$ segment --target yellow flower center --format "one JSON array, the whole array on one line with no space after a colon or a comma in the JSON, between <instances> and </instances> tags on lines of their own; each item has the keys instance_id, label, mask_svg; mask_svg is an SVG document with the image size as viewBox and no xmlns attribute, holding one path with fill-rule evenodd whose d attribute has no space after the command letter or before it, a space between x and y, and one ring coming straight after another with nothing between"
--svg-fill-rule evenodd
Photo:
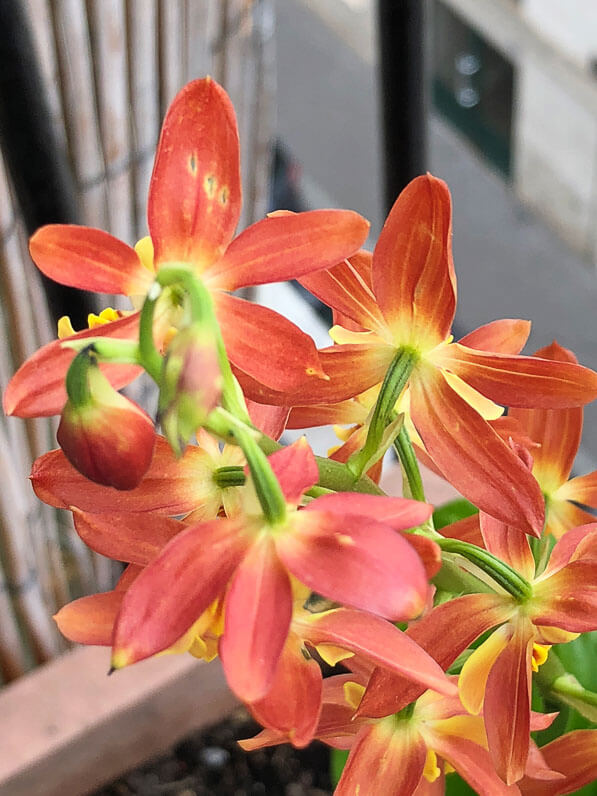
<instances>
[{"instance_id":1,"label":"yellow flower center","mask_svg":"<svg viewBox=\"0 0 597 796\"><path fill-rule=\"evenodd\" d=\"M539 667L544 664L547 659L551 645L545 645L534 643L533 646L531 660L531 665L533 672L538 672Z\"/></svg>"}]
</instances>

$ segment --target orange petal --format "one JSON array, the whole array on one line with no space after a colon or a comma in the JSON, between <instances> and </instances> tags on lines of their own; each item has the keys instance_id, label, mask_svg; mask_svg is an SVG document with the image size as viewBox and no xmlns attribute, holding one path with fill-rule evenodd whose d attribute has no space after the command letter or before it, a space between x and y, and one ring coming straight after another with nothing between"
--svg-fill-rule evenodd
<instances>
[{"instance_id":1,"label":"orange petal","mask_svg":"<svg viewBox=\"0 0 597 796\"><path fill-rule=\"evenodd\" d=\"M295 325L281 315L267 308L224 293L216 293L215 298L216 311L229 358L233 364L253 379L274 390L292 390L320 380L324 375L314 341ZM260 398L250 395L255 401Z\"/></svg>"},{"instance_id":2,"label":"orange petal","mask_svg":"<svg viewBox=\"0 0 597 796\"><path fill-rule=\"evenodd\" d=\"M419 366L411 381L411 409L413 422L422 439L429 454L437 464L444 475L464 496L485 512L518 529L538 536L542 531L544 516L544 500L538 484L521 461L477 412L450 388L440 373L429 367Z\"/></svg>"},{"instance_id":3,"label":"orange petal","mask_svg":"<svg viewBox=\"0 0 597 796\"><path fill-rule=\"evenodd\" d=\"M527 620L523 620L518 625L510 641L495 661L488 678L484 706L485 724L490 753L498 774L509 786L524 777L529 748L530 725L531 675L531 653L535 630Z\"/></svg>"},{"instance_id":4,"label":"orange petal","mask_svg":"<svg viewBox=\"0 0 597 796\"><path fill-rule=\"evenodd\" d=\"M274 406L257 403L249 399L247 402L247 407L251 420L256 427L265 434L273 439L278 440L286 428L289 414L289 409L281 406Z\"/></svg>"},{"instance_id":5,"label":"orange petal","mask_svg":"<svg viewBox=\"0 0 597 796\"><path fill-rule=\"evenodd\" d=\"M593 784L597 781L597 730L593 729L571 731L540 748L541 755L549 768L564 775L564 779L545 780L533 779L527 777L521 782L522 792L527 796L556 796L560 794L577 792L583 786Z\"/></svg>"},{"instance_id":6,"label":"orange petal","mask_svg":"<svg viewBox=\"0 0 597 796\"><path fill-rule=\"evenodd\" d=\"M513 796L517 792L504 783L494 771L491 759L487 751L477 743L460 736L436 733L433 737L433 750L448 762L473 789L473 792L481 794L491 794L491 796Z\"/></svg>"},{"instance_id":7,"label":"orange petal","mask_svg":"<svg viewBox=\"0 0 597 796\"><path fill-rule=\"evenodd\" d=\"M187 84L177 95L170 106L163 125L149 191L148 208L148 224L155 251L156 266L166 263L185 262L201 273L223 254L234 233L240 213L241 195L238 134L234 109L225 91L210 77Z\"/></svg>"},{"instance_id":8,"label":"orange petal","mask_svg":"<svg viewBox=\"0 0 597 796\"><path fill-rule=\"evenodd\" d=\"M272 454L268 459L287 501L295 505L299 503L305 491L317 483L319 476L318 469L314 454L309 446L305 437L301 438L292 444Z\"/></svg>"},{"instance_id":9,"label":"orange petal","mask_svg":"<svg viewBox=\"0 0 597 796\"><path fill-rule=\"evenodd\" d=\"M245 393L253 400L265 403L287 406L301 406L337 403L356 396L382 381L389 366L394 358L395 350L392 346L359 344L334 346L318 351L320 367L329 379L310 379L299 387L284 392L279 389L272 389L239 371L237 375Z\"/></svg>"},{"instance_id":10,"label":"orange petal","mask_svg":"<svg viewBox=\"0 0 597 796\"><path fill-rule=\"evenodd\" d=\"M61 413L67 399L65 380L67 371L76 354L74 350L63 347L64 340L56 340L45 345L22 364L10 381L4 394L3 403L5 414L23 417L49 416ZM100 336L127 339L136 339L138 335L138 323L139 315L135 314L101 326L101 329L95 328L82 331L67 339L74 340ZM120 389L135 379L142 370L137 366L129 365L102 364L101 369L115 389Z\"/></svg>"},{"instance_id":11,"label":"orange petal","mask_svg":"<svg viewBox=\"0 0 597 796\"><path fill-rule=\"evenodd\" d=\"M130 295L145 294L151 284L153 276L143 265L134 249L102 230L72 225L56 225L43 226L33 236L30 241L31 256L38 267L46 276L59 283L77 288L101 293Z\"/></svg>"},{"instance_id":12,"label":"orange petal","mask_svg":"<svg viewBox=\"0 0 597 796\"><path fill-rule=\"evenodd\" d=\"M130 562L144 566L154 559L174 536L186 528L185 524L177 520L152 513L128 513L122 514L114 513L94 514L72 508L75 527L82 540L93 550L115 560Z\"/></svg>"},{"instance_id":13,"label":"orange petal","mask_svg":"<svg viewBox=\"0 0 597 796\"><path fill-rule=\"evenodd\" d=\"M496 352L504 354L519 354L526 343L530 333L531 325L530 321L515 319L500 319L484 325L469 333L459 340L460 344L470 348Z\"/></svg>"},{"instance_id":14,"label":"orange petal","mask_svg":"<svg viewBox=\"0 0 597 796\"><path fill-rule=\"evenodd\" d=\"M456 300L456 284L451 249L451 203L449 191L445 183L428 174L417 178L410 182L397 199L384 225L373 255L372 277L375 296L386 321L400 342L423 341L423 345L431 347L440 343L448 336L454 315Z\"/></svg>"},{"instance_id":15,"label":"orange petal","mask_svg":"<svg viewBox=\"0 0 597 796\"><path fill-rule=\"evenodd\" d=\"M306 654L301 641L295 634L291 632L282 651L271 687L265 697L249 705L250 710L259 723L270 730L281 734L284 741L289 740L295 747L302 748L310 743L315 733L320 715L322 691L322 677L320 668L316 661Z\"/></svg>"},{"instance_id":16,"label":"orange petal","mask_svg":"<svg viewBox=\"0 0 597 796\"><path fill-rule=\"evenodd\" d=\"M124 595L123 591L112 591L107 592L80 598L66 605L57 612L54 617L60 631L69 640L77 643L90 645L111 646L114 623Z\"/></svg>"},{"instance_id":17,"label":"orange petal","mask_svg":"<svg viewBox=\"0 0 597 796\"><path fill-rule=\"evenodd\" d=\"M301 406L293 407L288 418L287 429L298 429L335 424L360 424L365 421L368 413L366 409L357 401L351 399L337 403L326 405Z\"/></svg>"},{"instance_id":18,"label":"orange petal","mask_svg":"<svg viewBox=\"0 0 597 796\"><path fill-rule=\"evenodd\" d=\"M220 519L192 526L173 538L156 559L145 568L126 592L114 629L112 665L117 669L165 650L181 638L215 599L223 593L232 574L242 559L247 543L239 520Z\"/></svg>"},{"instance_id":19,"label":"orange petal","mask_svg":"<svg viewBox=\"0 0 597 796\"><path fill-rule=\"evenodd\" d=\"M185 514L200 506L213 500L214 491L220 494L212 478L213 467L209 456L196 446L188 446L182 458L176 459L164 437L157 437L153 459L148 471L139 485L126 493L90 482L75 470L60 450L51 451L38 458L33 466L31 477L33 487L39 498L50 505L60 508L76 507L93 513L150 512L173 515ZM215 512L219 507L219 500L216 500Z\"/></svg>"},{"instance_id":20,"label":"orange petal","mask_svg":"<svg viewBox=\"0 0 597 796\"><path fill-rule=\"evenodd\" d=\"M481 533L479 515L478 513L457 521L441 529L442 535L449 538L453 538L468 542L480 547L484 547L484 541Z\"/></svg>"},{"instance_id":21,"label":"orange petal","mask_svg":"<svg viewBox=\"0 0 597 796\"><path fill-rule=\"evenodd\" d=\"M234 239L221 259L208 269L204 277L210 288L230 290L267 283L285 281L334 265L339 261L355 253L367 237L369 224L363 217L353 211L341 210L314 210L305 212L266 218L250 226Z\"/></svg>"},{"instance_id":22,"label":"orange petal","mask_svg":"<svg viewBox=\"0 0 597 796\"><path fill-rule=\"evenodd\" d=\"M277 539L278 553L289 570L302 582L325 597L397 621L417 616L423 610L427 596L428 584L422 563L411 546L399 535L387 526L361 516L338 515L325 511L310 510L300 512L294 516L294 531L283 534Z\"/></svg>"},{"instance_id":23,"label":"orange petal","mask_svg":"<svg viewBox=\"0 0 597 796\"><path fill-rule=\"evenodd\" d=\"M431 516L433 509L431 505L410 499L377 495L369 495L357 493L335 493L322 496L311 502L304 511L323 511L335 513L341 515L352 515L371 519L389 526L395 530L404 530L413 528L426 522Z\"/></svg>"},{"instance_id":24,"label":"orange petal","mask_svg":"<svg viewBox=\"0 0 597 796\"><path fill-rule=\"evenodd\" d=\"M220 642L220 655L229 686L245 702L254 702L264 698L272 686L280 657L288 635L292 611L292 595L288 574L278 559L274 542L271 536L262 536L252 546L237 569L227 594L225 606L225 630Z\"/></svg>"},{"instance_id":25,"label":"orange petal","mask_svg":"<svg viewBox=\"0 0 597 796\"><path fill-rule=\"evenodd\" d=\"M352 609L341 608L307 617L302 614L294 620L293 627L307 640L315 646L328 643L365 656L375 664L405 677L443 694L454 694L456 689L433 658L408 636L399 630L391 623L370 614Z\"/></svg>"},{"instance_id":26,"label":"orange petal","mask_svg":"<svg viewBox=\"0 0 597 796\"><path fill-rule=\"evenodd\" d=\"M401 722L399 729L395 729L396 725L394 718L390 717L362 730L352 748L340 780L334 792L336 796L355 796L355 794L392 794L392 796L412 796L423 773L427 751L425 744L416 729L407 722Z\"/></svg>"},{"instance_id":27,"label":"orange petal","mask_svg":"<svg viewBox=\"0 0 597 796\"><path fill-rule=\"evenodd\" d=\"M575 633L597 630L597 557L586 560L574 560L558 571L536 582L533 587L532 620L537 625L553 626Z\"/></svg>"},{"instance_id":28,"label":"orange petal","mask_svg":"<svg viewBox=\"0 0 597 796\"><path fill-rule=\"evenodd\" d=\"M527 537L504 523L484 513L480 513L479 518L481 530L484 542L484 547L498 558L507 563L527 580L532 580L535 574L535 561Z\"/></svg>"},{"instance_id":29,"label":"orange petal","mask_svg":"<svg viewBox=\"0 0 597 796\"><path fill-rule=\"evenodd\" d=\"M349 319L360 328L375 331L383 335L386 328L386 324L370 285L371 255L363 251L349 259L336 265L332 268L307 275L299 280L301 284L322 302Z\"/></svg>"},{"instance_id":30,"label":"orange petal","mask_svg":"<svg viewBox=\"0 0 597 796\"><path fill-rule=\"evenodd\" d=\"M472 653L463 665L458 681L460 698L465 709L473 714L478 714L482 710L488 676L497 658L509 642L513 631L507 624L496 630L478 647Z\"/></svg>"},{"instance_id":31,"label":"orange petal","mask_svg":"<svg viewBox=\"0 0 597 796\"><path fill-rule=\"evenodd\" d=\"M595 521L595 516L571 503L565 500L560 500L556 498L551 498L546 505L546 516L545 533L551 534L557 539L561 538L565 533L579 526L587 524Z\"/></svg>"},{"instance_id":32,"label":"orange petal","mask_svg":"<svg viewBox=\"0 0 597 796\"><path fill-rule=\"evenodd\" d=\"M571 479L565 484L563 484L557 492L557 498L561 498L574 501L593 508L597 508L597 470L588 474Z\"/></svg>"},{"instance_id":33,"label":"orange petal","mask_svg":"<svg viewBox=\"0 0 597 796\"><path fill-rule=\"evenodd\" d=\"M597 397L597 373L574 363L549 360L533 357L518 356L480 351L455 343L438 350L434 361L452 371L484 395L501 404L514 407L531 407L559 409L585 405Z\"/></svg>"},{"instance_id":34,"label":"orange petal","mask_svg":"<svg viewBox=\"0 0 597 796\"><path fill-rule=\"evenodd\" d=\"M420 620L409 627L407 634L433 657L445 671L467 647L483 632L507 620L512 612L512 607L507 598L494 594L475 594L463 596L437 606ZM374 717L384 716L400 710L421 695L421 688L387 671L376 669L372 676L358 711L359 715ZM449 627L450 633L444 632Z\"/></svg>"}]
</instances>

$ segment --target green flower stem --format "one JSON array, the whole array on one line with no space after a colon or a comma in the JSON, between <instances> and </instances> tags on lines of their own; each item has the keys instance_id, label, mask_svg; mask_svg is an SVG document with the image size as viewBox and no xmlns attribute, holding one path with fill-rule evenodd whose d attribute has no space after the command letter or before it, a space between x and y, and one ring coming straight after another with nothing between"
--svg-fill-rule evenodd
<instances>
[{"instance_id":1,"label":"green flower stem","mask_svg":"<svg viewBox=\"0 0 597 796\"><path fill-rule=\"evenodd\" d=\"M419 467L407 429L403 424L398 435L393 444L397 455L401 463L411 497L416 500L426 502L423 484ZM405 493L405 497L410 496Z\"/></svg>"},{"instance_id":2,"label":"green flower stem","mask_svg":"<svg viewBox=\"0 0 597 796\"><path fill-rule=\"evenodd\" d=\"M223 409L215 409L210 414L206 424L206 428L240 447L245 455L255 488L264 516L270 525L282 523L286 516L286 501L279 483L264 452L259 445L259 433ZM220 468L228 471L232 468Z\"/></svg>"},{"instance_id":3,"label":"green flower stem","mask_svg":"<svg viewBox=\"0 0 597 796\"><path fill-rule=\"evenodd\" d=\"M77 408L86 406L91 400L91 395L88 377L89 370L93 367L97 367L97 361L94 355L92 346L89 346L77 354L72 361L67 372L65 385L69 401Z\"/></svg>"},{"instance_id":4,"label":"green flower stem","mask_svg":"<svg viewBox=\"0 0 597 796\"><path fill-rule=\"evenodd\" d=\"M418 357L418 352L408 348L401 348L397 352L386 373L369 425L366 441L362 449L351 456L348 465L355 477L360 478L382 442L385 430L397 400L406 386Z\"/></svg>"},{"instance_id":5,"label":"green flower stem","mask_svg":"<svg viewBox=\"0 0 597 796\"><path fill-rule=\"evenodd\" d=\"M487 574L519 602L524 603L532 596L532 586L523 577L508 565L487 551L472 544L455 539L447 538L441 538L436 540L443 552L459 554L474 564L481 570Z\"/></svg>"},{"instance_id":6,"label":"green flower stem","mask_svg":"<svg viewBox=\"0 0 597 796\"><path fill-rule=\"evenodd\" d=\"M121 364L140 364L138 343L134 341L116 338L99 337L91 337L70 341L68 339L63 342L61 347L70 349L79 352L91 349L97 356L100 361Z\"/></svg>"},{"instance_id":7,"label":"green flower stem","mask_svg":"<svg viewBox=\"0 0 597 796\"><path fill-rule=\"evenodd\" d=\"M154 381L159 384L162 372L162 357L155 345L153 333L153 323L156 304L162 292L161 286L155 282L151 287L144 302L140 315L139 332L139 357L140 363Z\"/></svg>"},{"instance_id":8,"label":"green flower stem","mask_svg":"<svg viewBox=\"0 0 597 796\"><path fill-rule=\"evenodd\" d=\"M243 394L233 373L229 362L221 332L215 313L210 292L203 283L190 269L177 266L163 266L158 272L156 279L163 286L178 284L182 286L188 296L190 313L193 321L205 324L211 329L215 337L219 365L222 378L222 402L224 407L248 425L251 424Z\"/></svg>"},{"instance_id":9,"label":"green flower stem","mask_svg":"<svg viewBox=\"0 0 597 796\"><path fill-rule=\"evenodd\" d=\"M485 583L471 573L462 569L448 554L442 558L442 565L440 571L433 577L432 581L438 592L445 592L451 595L457 595L479 593L493 593L493 590Z\"/></svg>"}]
</instances>

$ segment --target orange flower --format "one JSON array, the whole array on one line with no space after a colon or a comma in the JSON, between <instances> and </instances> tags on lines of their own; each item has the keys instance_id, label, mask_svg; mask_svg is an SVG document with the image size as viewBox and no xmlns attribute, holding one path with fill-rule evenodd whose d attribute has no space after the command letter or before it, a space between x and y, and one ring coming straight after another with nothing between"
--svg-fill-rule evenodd
<instances>
[{"instance_id":1,"label":"orange flower","mask_svg":"<svg viewBox=\"0 0 597 796\"><path fill-rule=\"evenodd\" d=\"M271 390L241 375L241 383L256 401L288 406L341 402L380 383L399 353L412 358L409 383L411 419L431 458L458 490L484 511L524 531L539 535L543 526L544 510L542 495L536 481L482 416L490 406L500 412L493 402L507 406L557 408L580 406L597 397L597 374L574 363L552 361L518 355L528 336L529 325L521 321L501 321L488 324L454 344L450 332L456 305L456 284L451 251L451 203L446 184L430 175L414 179L399 196L386 221L372 256L363 252L331 269L301 277L302 284L337 313L337 320L348 324L332 328L331 334L337 345L320 352L320 362L331 379L289 391Z\"/></svg>"}]
</instances>

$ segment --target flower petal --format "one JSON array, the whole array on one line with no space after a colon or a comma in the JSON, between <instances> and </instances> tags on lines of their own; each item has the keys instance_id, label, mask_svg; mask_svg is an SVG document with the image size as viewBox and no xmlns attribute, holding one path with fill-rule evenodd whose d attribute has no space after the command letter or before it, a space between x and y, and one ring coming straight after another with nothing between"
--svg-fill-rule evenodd
<instances>
[{"instance_id":1,"label":"flower petal","mask_svg":"<svg viewBox=\"0 0 597 796\"><path fill-rule=\"evenodd\" d=\"M296 747L301 748L309 744L313 738L318 724L321 709L322 687L322 677L320 668L314 659L306 656L301 640L291 632L282 651L271 687L265 697L249 705L250 710L259 723L270 730L280 733Z\"/></svg>"},{"instance_id":2,"label":"flower petal","mask_svg":"<svg viewBox=\"0 0 597 796\"><path fill-rule=\"evenodd\" d=\"M482 710L488 676L497 658L510 641L512 633L510 625L503 625L497 629L478 647L474 650L465 662L460 673L458 682L461 702L468 712L476 715Z\"/></svg>"},{"instance_id":3,"label":"flower petal","mask_svg":"<svg viewBox=\"0 0 597 796\"><path fill-rule=\"evenodd\" d=\"M542 747L540 751L549 768L562 773L566 779L541 780L525 778L521 784L525 796L557 796L563 794L576 792L585 785L593 784L597 779L597 730L593 729L571 731Z\"/></svg>"},{"instance_id":4,"label":"flower petal","mask_svg":"<svg viewBox=\"0 0 597 796\"><path fill-rule=\"evenodd\" d=\"M283 392L280 387L272 389L239 371L237 375L245 393L253 400L283 406L304 406L320 404L331 404L347 400L381 382L395 354L395 349L391 346L379 345L353 344L332 346L318 351L320 368L329 378L303 380L302 386Z\"/></svg>"},{"instance_id":5,"label":"flower petal","mask_svg":"<svg viewBox=\"0 0 597 796\"><path fill-rule=\"evenodd\" d=\"M110 646L112 638L114 624L125 592L112 590L107 592L80 598L66 605L57 612L54 617L60 631L67 639L76 643L89 645Z\"/></svg>"},{"instance_id":6,"label":"flower petal","mask_svg":"<svg viewBox=\"0 0 597 796\"><path fill-rule=\"evenodd\" d=\"M522 462L483 419L461 398L448 385L441 374L431 368L419 366L411 381L411 409L413 422L422 438L428 452L448 480L468 499L482 510L513 527L538 536L542 531L544 516L544 501L539 485Z\"/></svg>"},{"instance_id":7,"label":"flower petal","mask_svg":"<svg viewBox=\"0 0 597 796\"><path fill-rule=\"evenodd\" d=\"M51 451L38 458L34 463L31 475L32 486L39 498L50 505L60 508L76 507L93 513L150 512L173 515L184 514L212 500L214 493L220 494L213 480L213 469L209 456L196 446L188 446L182 458L176 459L169 445L163 437L157 437L152 462L144 478L137 487L125 493L90 482L75 470L60 450ZM219 507L219 499L216 500L215 513Z\"/></svg>"},{"instance_id":8,"label":"flower petal","mask_svg":"<svg viewBox=\"0 0 597 796\"><path fill-rule=\"evenodd\" d=\"M570 479L569 481L561 486L557 493L557 497L575 501L582 504L593 508L597 508L597 470L588 474Z\"/></svg>"},{"instance_id":9,"label":"flower petal","mask_svg":"<svg viewBox=\"0 0 597 796\"><path fill-rule=\"evenodd\" d=\"M181 262L190 263L200 274L221 256L233 235L240 215L241 193L238 134L234 110L227 94L215 81L208 77L188 83L176 96L169 108L162 129L149 191L148 208L148 224L155 251L155 263Z\"/></svg>"},{"instance_id":10,"label":"flower petal","mask_svg":"<svg viewBox=\"0 0 597 796\"><path fill-rule=\"evenodd\" d=\"M406 530L422 524L429 519L433 511L433 507L425 503L404 498L356 493L335 493L321 496L306 506L305 511L322 511L331 512L335 514L359 516L371 519L389 526L397 530Z\"/></svg>"},{"instance_id":11,"label":"flower petal","mask_svg":"<svg viewBox=\"0 0 597 796\"><path fill-rule=\"evenodd\" d=\"M349 259L336 265L332 268L310 274L299 279L300 283L323 303L346 316L360 328L375 331L383 335L386 328L386 324L369 283L371 267L371 253L362 251Z\"/></svg>"},{"instance_id":12,"label":"flower petal","mask_svg":"<svg viewBox=\"0 0 597 796\"><path fill-rule=\"evenodd\" d=\"M363 729L357 738L351 750L340 780L334 792L335 796L355 796L355 794L392 794L392 796L411 796L422 776L427 752L426 746L416 729L404 722L400 730L394 730L394 720L391 716L385 721L379 722Z\"/></svg>"},{"instance_id":13,"label":"flower petal","mask_svg":"<svg viewBox=\"0 0 597 796\"><path fill-rule=\"evenodd\" d=\"M111 513L95 514L72 508L75 527L80 537L92 550L115 560L128 562L144 566L150 563L173 537L185 529L185 524L178 520L151 513Z\"/></svg>"},{"instance_id":14,"label":"flower petal","mask_svg":"<svg viewBox=\"0 0 597 796\"><path fill-rule=\"evenodd\" d=\"M505 784L494 771L491 759L488 753L482 746L460 736L436 733L433 737L433 749L452 766L473 789L476 793L494 796L513 796L519 791Z\"/></svg>"},{"instance_id":15,"label":"flower petal","mask_svg":"<svg viewBox=\"0 0 597 796\"><path fill-rule=\"evenodd\" d=\"M483 632L507 620L513 610L507 599L496 594L475 594L463 596L437 606L420 620L409 627L406 634L432 655L442 669L446 670L467 647ZM381 717L398 711L421 695L421 688L391 673L378 668L374 672L358 709L358 716Z\"/></svg>"},{"instance_id":16,"label":"flower petal","mask_svg":"<svg viewBox=\"0 0 597 796\"><path fill-rule=\"evenodd\" d=\"M524 777L529 748L530 725L531 675L531 654L535 632L532 626L526 619L518 624L511 640L497 658L488 677L484 705L485 724L490 753L498 774L509 786Z\"/></svg>"},{"instance_id":17,"label":"flower petal","mask_svg":"<svg viewBox=\"0 0 597 796\"><path fill-rule=\"evenodd\" d=\"M153 275L142 263L134 249L106 232L96 229L73 225L52 224L40 228L30 240L30 251L32 258L42 273L58 283L85 290L109 294L122 294L128 296L146 293L153 280Z\"/></svg>"},{"instance_id":18,"label":"flower petal","mask_svg":"<svg viewBox=\"0 0 597 796\"><path fill-rule=\"evenodd\" d=\"M597 373L578 364L531 357L485 352L454 343L438 351L435 361L458 375L484 395L501 404L514 407L533 407L558 409L584 405L597 398Z\"/></svg>"},{"instance_id":19,"label":"flower petal","mask_svg":"<svg viewBox=\"0 0 597 796\"><path fill-rule=\"evenodd\" d=\"M501 319L486 324L469 333L459 340L460 344L469 348L497 352L504 354L519 354L526 343L531 329L531 322L519 319Z\"/></svg>"},{"instance_id":20,"label":"flower petal","mask_svg":"<svg viewBox=\"0 0 597 796\"><path fill-rule=\"evenodd\" d=\"M330 267L356 252L367 237L370 223L353 211L331 209L276 215L259 221L240 233L228 247L224 255L204 275L210 288L228 290L297 278L311 272Z\"/></svg>"},{"instance_id":21,"label":"flower petal","mask_svg":"<svg viewBox=\"0 0 597 796\"><path fill-rule=\"evenodd\" d=\"M433 658L409 637L389 622L366 612L345 608L341 608L307 616L302 614L294 620L293 627L307 640L315 646L328 643L365 656L375 664L405 677L443 694L454 694L456 689Z\"/></svg>"},{"instance_id":22,"label":"flower petal","mask_svg":"<svg viewBox=\"0 0 597 796\"><path fill-rule=\"evenodd\" d=\"M300 503L302 496L306 490L315 485L320 477L315 457L305 437L301 438L295 442L270 455L268 460L278 480L287 501L294 504Z\"/></svg>"},{"instance_id":23,"label":"flower petal","mask_svg":"<svg viewBox=\"0 0 597 796\"><path fill-rule=\"evenodd\" d=\"M535 574L535 561L527 537L499 520L481 512L479 516L480 526L484 542L484 547L498 558L507 563L527 580L532 580Z\"/></svg>"},{"instance_id":24,"label":"flower petal","mask_svg":"<svg viewBox=\"0 0 597 796\"><path fill-rule=\"evenodd\" d=\"M289 409L285 407L260 404L247 399L247 408L253 424L262 432L277 441L288 426Z\"/></svg>"},{"instance_id":25,"label":"flower petal","mask_svg":"<svg viewBox=\"0 0 597 796\"><path fill-rule=\"evenodd\" d=\"M558 571L534 583L531 620L538 625L554 626L573 633L597 630L597 559L589 560L574 560Z\"/></svg>"},{"instance_id":26,"label":"flower petal","mask_svg":"<svg viewBox=\"0 0 597 796\"><path fill-rule=\"evenodd\" d=\"M287 638L292 612L292 594L288 575L277 556L274 542L271 536L263 536L253 544L237 569L227 594L225 606L225 630L220 642L219 652L230 688L245 702L254 702L265 697L272 686L281 654Z\"/></svg>"},{"instance_id":27,"label":"flower petal","mask_svg":"<svg viewBox=\"0 0 597 796\"><path fill-rule=\"evenodd\" d=\"M173 538L156 559L147 566L127 591L119 613L114 631L112 665L117 669L151 656L168 648L182 636L218 596L222 594L232 574L242 559L247 543L240 520L218 519L211 522L191 526Z\"/></svg>"},{"instance_id":28,"label":"flower petal","mask_svg":"<svg viewBox=\"0 0 597 796\"><path fill-rule=\"evenodd\" d=\"M443 341L449 335L456 304L456 282L451 251L451 201L446 183L428 174L417 178L410 182L397 199L384 225L373 254L372 277L374 292L385 319L397 338L405 338L400 342L421 341L431 347Z\"/></svg>"},{"instance_id":29,"label":"flower petal","mask_svg":"<svg viewBox=\"0 0 597 796\"><path fill-rule=\"evenodd\" d=\"M308 385L325 377L313 340L296 326L281 315L267 308L224 293L217 293L214 298L217 315L229 358L234 365L252 378L273 390L284 391L301 387L309 389ZM259 400L259 396L249 395L254 400Z\"/></svg>"},{"instance_id":30,"label":"flower petal","mask_svg":"<svg viewBox=\"0 0 597 796\"><path fill-rule=\"evenodd\" d=\"M387 526L363 517L316 511L300 511L294 518L294 530L281 535L277 541L279 555L291 572L313 590L330 599L397 621L417 616L424 608L428 590L428 584L423 566L415 551L402 537Z\"/></svg>"},{"instance_id":31,"label":"flower petal","mask_svg":"<svg viewBox=\"0 0 597 796\"><path fill-rule=\"evenodd\" d=\"M51 416L61 412L67 400L65 381L67 371L76 354L74 350L63 347L64 340L55 340L45 345L23 363L11 379L4 394L3 405L6 414L27 417ZM135 314L101 326L101 329L95 328L84 330L66 339L73 341L93 337L101 336L125 339L136 339L138 335L138 325L139 315ZM142 370L136 365L102 364L101 369L115 389L120 389L135 379Z\"/></svg>"}]
</instances>

